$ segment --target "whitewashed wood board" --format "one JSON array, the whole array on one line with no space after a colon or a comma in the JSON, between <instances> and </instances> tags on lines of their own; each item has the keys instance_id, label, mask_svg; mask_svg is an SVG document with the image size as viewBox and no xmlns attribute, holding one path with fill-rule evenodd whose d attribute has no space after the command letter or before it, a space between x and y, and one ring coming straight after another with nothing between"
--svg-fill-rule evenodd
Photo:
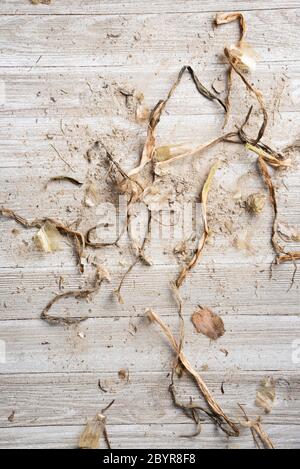
<instances>
[{"instance_id":1,"label":"whitewashed wood board","mask_svg":"<svg viewBox=\"0 0 300 469\"><path fill-rule=\"evenodd\" d=\"M86 0L53 0L51 5L32 5L26 0L2 0L0 7L1 42L0 71L1 100L0 107L0 205L8 206L29 219L46 215L69 223L82 216L81 227L84 232L98 218L94 210L82 210L84 188L76 188L63 183L44 188L48 179L59 174L70 174L70 170L57 155L51 143L74 168L73 176L85 180L91 173L83 154L96 141L115 132L114 155L127 171L136 164L146 131L124 107L124 100L118 90L124 86L143 92L146 104L151 107L167 93L182 65L191 64L208 88L217 77L224 81L226 68L222 56L223 45L233 43L238 36L237 24L212 29L212 20L217 11L244 10L249 27L247 39L259 54L259 63L253 80L264 93L270 117L265 141L280 149L299 138L300 95L299 90L299 1L206 1ZM176 278L181 267L173 252L175 240L153 241L147 250L155 264L151 267L137 265L123 285L124 305L119 305L113 292L132 259L125 238L118 249L113 247L90 252L112 273L112 281L89 301L66 301L56 304L54 314L87 317L86 321L75 327L52 327L40 320L39 316L46 303L57 293L62 277L64 290L82 288L90 282L91 271L79 276L71 245L65 244L60 252L50 255L39 253L32 240L35 230L25 230L11 221L0 219L0 340L5 340L7 362L0 365L0 448L75 448L86 420L103 408L112 399L116 399L108 414L108 428L113 448L254 448L251 432L244 428L240 439L228 439L209 423L204 422L202 434L193 440L179 437L195 429L186 416L172 405L168 390L173 354L160 330L144 318L145 308L153 307L178 334L177 308L170 290L170 282ZM236 419L242 418L236 402L244 404L252 418L262 413L255 405L256 388L262 379L271 375L276 381L276 398L273 411L263 417L264 426L278 448L298 448L300 443L299 418L299 366L296 349L300 339L299 306L299 272L291 289L293 265L275 266L270 280L269 267L274 255L270 241L272 210L267 205L261 218L253 219L231 199L235 191L242 190L244 196L256 190L265 190L257 174L255 157L240 147L225 144L184 162L184 170L196 177L190 188L191 198L198 194L211 162L219 158L223 163L217 174L209 206L209 219L215 234L213 243L207 247L200 262L182 288L187 333L185 347L188 357L201 373L225 410ZM184 77L157 129L160 144L190 142L197 144L219 135L223 122L222 108L198 96L189 77ZM300 226L299 197L299 167L295 153L292 170L274 175L279 197L279 221ZM194 331L189 317L199 303L213 308L224 319L226 334L214 344ZM229 129L242 120L253 100L236 79ZM181 399L200 398L194 386L185 378L177 385ZM235 249L234 237L248 234L254 247L251 253ZM119 379L118 372L122 368L129 370L129 382ZM231 235L224 228L225 217L230 217L234 229ZM178 163L169 171L179 175L183 167ZM97 387L99 379L108 392L104 393ZM8 420L13 410L15 414L12 422Z\"/></svg>"}]
</instances>

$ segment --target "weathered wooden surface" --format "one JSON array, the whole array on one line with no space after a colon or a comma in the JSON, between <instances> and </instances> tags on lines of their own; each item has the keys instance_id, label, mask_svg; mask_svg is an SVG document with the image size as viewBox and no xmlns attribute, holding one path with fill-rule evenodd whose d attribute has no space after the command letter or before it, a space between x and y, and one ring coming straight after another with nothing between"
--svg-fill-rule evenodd
<instances>
[{"instance_id":1,"label":"weathered wooden surface","mask_svg":"<svg viewBox=\"0 0 300 469\"><path fill-rule=\"evenodd\" d=\"M249 25L248 40L259 54L259 63L253 80L265 94L270 120L265 140L280 149L299 138L300 92L299 1L146 1L86 0L53 0L50 6L33 6L26 0L2 0L0 6L1 47L0 62L0 203L31 219L45 215L71 223L81 216L81 226L86 229L94 224L95 210L82 208L84 189L57 182L45 189L45 184L51 176L70 173L70 169L56 154L54 146L74 168L72 175L84 180L89 177L89 168L84 155L94 141L108 135L120 162L126 170L136 165L146 129L127 113L119 88L129 86L144 93L146 103L151 107L166 94L182 65L191 63L207 87L226 72L222 57L223 45L233 43L239 32L235 24L212 29L212 19L217 11L244 10ZM62 277L64 290L83 288L90 278L89 269L83 277L78 274L71 247L67 243L59 253L47 255L36 250L32 241L34 230L25 230L10 220L0 219L0 340L6 342L6 363L0 363L0 447L75 448L84 424L111 400L116 399L108 414L108 428L113 447L254 448L251 433L244 428L240 439L228 439L208 422L204 423L201 435L193 439L179 437L193 432L193 425L184 414L172 405L168 391L172 354L160 331L144 318L145 307L154 307L177 334L178 328L176 306L169 287L181 267L172 251L177 242L153 241L147 250L154 262L154 267L137 266L126 279L123 289L125 305L119 305L113 292L131 259L125 238L115 247L91 253L111 271L112 281L88 302L67 300L55 305L54 314L87 317L85 322L70 328L50 326L40 320L41 310L58 290ZM299 272L291 289L293 265L275 266L270 280L269 268L274 255L269 241L273 210L266 206L263 216L253 220L233 199L233 194L240 190L243 197L255 190L264 190L256 169L255 157L238 146L221 145L206 153L175 165L171 171L195 174L194 184L189 189L192 197L198 193L211 162L217 158L222 160L210 204L209 215L215 237L182 289L186 325L186 352L226 411L236 420L242 419L237 403L243 404L252 418L262 413L255 405L256 388L263 378L271 376L276 380L276 398L272 412L263 416L265 427L278 448L298 448L300 440L299 354L296 349L300 344L299 297ZM204 142L219 134L223 121L222 109L197 95L188 76L184 78L159 126L158 139L161 143ZM299 197L299 170L296 158L290 171L274 175L278 189L280 222L300 224ZM208 305L222 316L227 333L215 343L195 334L189 316L198 304ZM236 79L230 127L237 121L241 122L252 100ZM185 377L177 389L181 399L198 398L197 390ZM250 240L251 250L236 250L235 236ZM123 380L117 375L120 369L129 369L129 380ZM225 228L229 217L233 230ZM107 394L98 388L99 378ZM239 102L246 94L246 103Z\"/></svg>"}]
</instances>

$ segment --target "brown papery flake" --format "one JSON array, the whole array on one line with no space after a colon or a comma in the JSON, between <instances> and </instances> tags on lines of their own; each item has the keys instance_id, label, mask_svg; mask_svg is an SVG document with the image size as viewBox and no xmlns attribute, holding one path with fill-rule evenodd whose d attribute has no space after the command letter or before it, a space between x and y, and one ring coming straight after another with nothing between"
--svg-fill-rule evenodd
<instances>
[{"instance_id":1,"label":"brown papery flake","mask_svg":"<svg viewBox=\"0 0 300 469\"><path fill-rule=\"evenodd\" d=\"M225 331L224 324L222 318L215 313L211 310L205 307L200 306L198 310L194 312L191 318L193 324L197 332L205 335L211 339L215 340L224 335Z\"/></svg>"}]
</instances>

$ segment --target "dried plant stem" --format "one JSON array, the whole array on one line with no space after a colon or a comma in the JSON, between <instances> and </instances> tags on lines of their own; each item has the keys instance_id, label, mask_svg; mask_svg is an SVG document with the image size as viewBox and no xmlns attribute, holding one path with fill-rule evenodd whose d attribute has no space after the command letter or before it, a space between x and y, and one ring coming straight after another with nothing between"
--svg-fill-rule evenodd
<instances>
[{"instance_id":1,"label":"dried plant stem","mask_svg":"<svg viewBox=\"0 0 300 469\"><path fill-rule=\"evenodd\" d=\"M262 444L264 449L275 449L274 445L272 441L268 435L263 429L259 417L255 420L250 420L247 415L242 405L238 404L242 411L244 415L246 422L242 423L242 425L250 429L253 436L254 441L257 446L258 449L261 449L260 443Z\"/></svg>"},{"instance_id":2,"label":"dried plant stem","mask_svg":"<svg viewBox=\"0 0 300 469\"><path fill-rule=\"evenodd\" d=\"M207 217L207 201L208 195L213 178L219 166L220 162L218 160L211 168L207 178L205 182L201 193L202 211L203 220L204 224L204 231L202 235L199 240L196 250L193 256L189 262L181 271L176 281L176 287L180 288L186 277L189 271L195 266L201 255L203 249L205 245L207 239L209 235L209 231Z\"/></svg>"},{"instance_id":3,"label":"dried plant stem","mask_svg":"<svg viewBox=\"0 0 300 469\"><path fill-rule=\"evenodd\" d=\"M95 293L99 291L100 288L103 281L109 279L107 275L103 270L98 268L96 271L96 273L92 288L87 289L78 291L71 291L65 292L61 294L56 295L53 299L49 301L45 308L43 310L40 317L47 322L52 325L60 325L58 324L68 325L77 324L87 319L87 318L61 317L50 315L49 312L53 305L59 301L66 298L85 299Z\"/></svg>"},{"instance_id":4,"label":"dried plant stem","mask_svg":"<svg viewBox=\"0 0 300 469\"><path fill-rule=\"evenodd\" d=\"M164 100L160 100L153 109L150 116L146 140L139 165L130 172L129 175L131 177L136 175L144 168L146 164L153 160L155 149L155 145L156 139L155 134L156 128L160 120L162 113L180 82L184 73L186 71L190 74L198 92L206 98L212 101L217 101L224 109L226 112L226 106L220 98L216 95L204 87L196 75L191 66L183 66L181 69L175 82L172 86L167 96Z\"/></svg>"},{"instance_id":5,"label":"dried plant stem","mask_svg":"<svg viewBox=\"0 0 300 469\"><path fill-rule=\"evenodd\" d=\"M241 12L232 12L228 13L220 13L216 15L215 20L216 25L226 24L237 20L239 22L240 32L240 38L238 42L237 47L241 47L245 37L247 30L247 25L244 16ZM228 121L229 117L230 107L231 107L230 102L230 98L232 86L233 78L233 68L230 63L227 73L227 94L225 102L226 106L226 113L223 127L225 127Z\"/></svg>"},{"instance_id":6,"label":"dried plant stem","mask_svg":"<svg viewBox=\"0 0 300 469\"><path fill-rule=\"evenodd\" d=\"M212 412L214 416L219 422L220 426L225 433L231 436L239 436L239 430L236 424L227 416L223 410L216 401L210 392L202 378L197 371L195 371L183 352L179 350L179 346L170 329L162 320L153 310L148 310L147 313L150 320L157 323L163 331L173 349L178 356L183 367L194 379L205 400ZM223 426L226 424L230 429L230 430Z\"/></svg>"},{"instance_id":7,"label":"dried plant stem","mask_svg":"<svg viewBox=\"0 0 300 469\"><path fill-rule=\"evenodd\" d=\"M133 262L123 275L120 282L118 288L114 291L117 296L119 303L124 304L123 298L121 294L121 290L125 280L129 274L133 269L138 262L141 262L147 265L152 265L145 254L145 249L149 241L151 234L151 225L152 215L150 210L148 210L148 218L147 231L141 246L139 247L135 245L133 250L137 251L136 257Z\"/></svg>"},{"instance_id":8,"label":"dried plant stem","mask_svg":"<svg viewBox=\"0 0 300 469\"><path fill-rule=\"evenodd\" d=\"M261 109L263 116L263 121L259 130L257 136L253 141L254 145L255 145L260 141L264 134L268 121L268 116L263 97L261 91L254 87L247 79L238 69L235 65L231 57L229 50L226 47L224 51L230 65L231 65L233 69L241 79L245 85L255 96Z\"/></svg>"},{"instance_id":9,"label":"dried plant stem","mask_svg":"<svg viewBox=\"0 0 300 469\"><path fill-rule=\"evenodd\" d=\"M0 208L0 215L7 218L13 219L27 229L32 228L40 228L47 222L49 222L56 227L56 228L61 234L72 237L74 246L75 253L77 257L79 267L81 274L84 270L84 267L82 261L85 245L85 239L82 233L73 230L62 224L62 223L47 217L46 218L36 219L32 221L29 221L19 215L12 210L5 208Z\"/></svg>"},{"instance_id":10,"label":"dried plant stem","mask_svg":"<svg viewBox=\"0 0 300 469\"><path fill-rule=\"evenodd\" d=\"M222 136L214 138L208 142L199 145L192 150L181 154L162 161L156 163L156 166L163 166L170 163L186 157L192 156L196 154L202 153L203 151L208 149L222 142L227 142L234 143L229 139L231 138L238 135L238 133L236 132L229 132Z\"/></svg>"}]
</instances>

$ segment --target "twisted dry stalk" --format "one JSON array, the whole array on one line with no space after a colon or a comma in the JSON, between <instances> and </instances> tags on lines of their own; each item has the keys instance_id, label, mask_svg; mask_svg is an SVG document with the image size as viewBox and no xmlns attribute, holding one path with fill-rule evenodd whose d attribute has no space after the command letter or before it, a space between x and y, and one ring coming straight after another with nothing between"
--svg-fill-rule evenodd
<instances>
[{"instance_id":1,"label":"twisted dry stalk","mask_svg":"<svg viewBox=\"0 0 300 469\"><path fill-rule=\"evenodd\" d=\"M221 429L227 434L231 436L239 436L239 430L236 424L228 417L220 406L213 397L201 376L194 369L182 350L180 350L179 346L170 329L152 309L148 309L146 313L150 321L155 322L161 327L171 346L177 355L183 368L186 370L195 381L197 385L214 416L217 420Z\"/></svg>"}]
</instances>

